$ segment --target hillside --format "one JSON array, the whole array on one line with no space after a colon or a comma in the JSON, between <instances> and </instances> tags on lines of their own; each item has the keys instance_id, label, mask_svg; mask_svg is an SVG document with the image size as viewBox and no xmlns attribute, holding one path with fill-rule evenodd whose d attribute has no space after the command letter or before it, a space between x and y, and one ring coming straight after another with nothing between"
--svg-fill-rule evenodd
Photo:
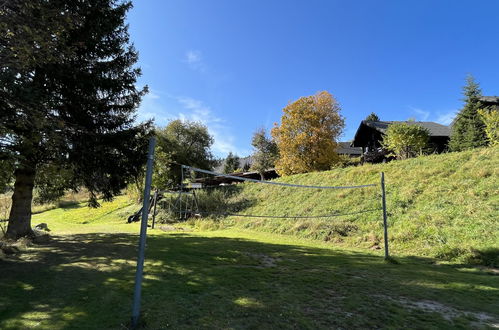
<instances>
[{"instance_id":1,"label":"hillside","mask_svg":"<svg viewBox=\"0 0 499 330\"><path fill-rule=\"evenodd\" d=\"M458 262L470 262L498 266L499 231L499 148L488 148L470 151L429 156L383 164L335 169L330 171L296 175L277 179L281 182L311 185L356 185L380 182L380 172L385 172L386 182L390 246L392 254L431 257ZM375 209L375 211L340 217L309 219L285 219L230 217L211 221L199 220L195 223L202 227L236 227L268 232L292 235L326 241L343 246L379 249L383 244L382 220L380 208L380 186L351 190L301 189L251 183L243 183L234 188L219 188L233 191L205 193L203 197L216 194L230 195L224 207L232 213L266 216L325 215Z\"/></svg>"}]
</instances>

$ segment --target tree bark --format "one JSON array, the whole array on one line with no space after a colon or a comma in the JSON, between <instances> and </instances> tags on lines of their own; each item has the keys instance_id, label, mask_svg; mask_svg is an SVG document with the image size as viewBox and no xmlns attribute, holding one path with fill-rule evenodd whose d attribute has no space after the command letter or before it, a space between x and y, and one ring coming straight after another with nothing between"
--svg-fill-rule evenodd
<instances>
[{"instance_id":1,"label":"tree bark","mask_svg":"<svg viewBox=\"0 0 499 330\"><path fill-rule=\"evenodd\" d=\"M33 167L27 167L19 168L15 171L15 177L14 192L12 198L12 204L10 212L8 226L6 234L6 238L16 239L27 236L33 236L33 232L31 226L31 207L33 196L33 191L36 172Z\"/></svg>"}]
</instances>

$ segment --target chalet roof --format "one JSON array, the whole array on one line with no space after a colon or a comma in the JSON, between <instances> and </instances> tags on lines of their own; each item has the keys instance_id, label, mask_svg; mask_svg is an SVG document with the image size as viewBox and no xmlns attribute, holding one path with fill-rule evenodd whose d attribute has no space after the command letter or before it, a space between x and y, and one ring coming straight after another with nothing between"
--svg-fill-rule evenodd
<instances>
[{"instance_id":1,"label":"chalet roof","mask_svg":"<svg viewBox=\"0 0 499 330\"><path fill-rule=\"evenodd\" d=\"M433 122L409 121L369 121L365 120L361 122L361 126L363 124L367 126L375 129L384 134L387 130L388 126L394 123L405 123L411 125L419 125L429 130L430 136L450 136L451 130L449 126L447 126Z\"/></svg>"},{"instance_id":2,"label":"chalet roof","mask_svg":"<svg viewBox=\"0 0 499 330\"><path fill-rule=\"evenodd\" d=\"M478 99L481 101L485 103L495 104L499 105L499 96L482 96Z\"/></svg>"},{"instance_id":3,"label":"chalet roof","mask_svg":"<svg viewBox=\"0 0 499 330\"><path fill-rule=\"evenodd\" d=\"M338 146L337 151L338 154L357 155L362 155L362 148L360 147L351 147L351 143L353 142L338 142Z\"/></svg>"}]
</instances>

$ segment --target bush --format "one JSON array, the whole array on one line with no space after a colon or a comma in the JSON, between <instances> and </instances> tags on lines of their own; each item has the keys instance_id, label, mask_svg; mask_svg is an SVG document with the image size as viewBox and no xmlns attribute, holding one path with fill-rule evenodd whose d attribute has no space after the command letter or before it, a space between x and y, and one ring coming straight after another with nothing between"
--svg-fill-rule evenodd
<instances>
[{"instance_id":1,"label":"bush","mask_svg":"<svg viewBox=\"0 0 499 330\"><path fill-rule=\"evenodd\" d=\"M393 152L393 155L400 159L407 159L423 153L423 149L427 146L429 139L429 131L425 128L415 123L405 123L395 123L390 125L386 131L386 133L383 138L382 145L387 149Z\"/></svg>"}]
</instances>

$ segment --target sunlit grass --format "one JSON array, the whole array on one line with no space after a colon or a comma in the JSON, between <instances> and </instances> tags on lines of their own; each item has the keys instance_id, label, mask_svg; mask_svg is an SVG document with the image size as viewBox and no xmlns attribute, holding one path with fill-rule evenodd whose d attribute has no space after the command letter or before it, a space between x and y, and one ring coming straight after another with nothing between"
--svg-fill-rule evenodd
<instances>
[{"instance_id":1,"label":"sunlit grass","mask_svg":"<svg viewBox=\"0 0 499 330\"><path fill-rule=\"evenodd\" d=\"M303 174L281 178L277 181L299 184L339 186L380 183L380 172L385 172L386 182L390 248L395 255L414 255L432 257L455 262L474 262L498 266L499 234L499 147L473 150L463 152L421 157L404 161L396 161L385 164L359 166L314 173ZM320 240L347 247L374 248L383 248L383 232L380 193L380 186L353 190L322 190L291 188L250 183L238 184L238 191L224 203L236 213L264 216L283 216L306 215L315 216L375 209L371 212L323 219L285 219L230 217L211 221L202 220L191 221L201 229L235 227Z\"/></svg>"}]
</instances>

